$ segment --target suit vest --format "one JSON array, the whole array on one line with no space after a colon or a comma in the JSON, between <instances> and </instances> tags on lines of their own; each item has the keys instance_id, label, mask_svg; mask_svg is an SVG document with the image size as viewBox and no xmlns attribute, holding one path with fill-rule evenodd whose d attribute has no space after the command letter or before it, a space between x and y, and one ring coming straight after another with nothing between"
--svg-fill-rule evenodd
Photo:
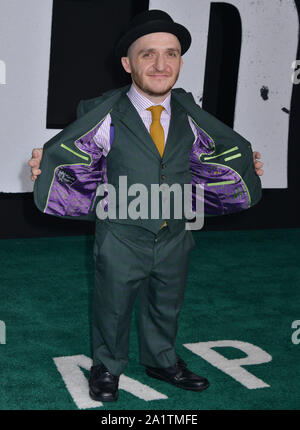
<instances>
[{"instance_id":1,"label":"suit vest","mask_svg":"<svg viewBox=\"0 0 300 430\"><path fill-rule=\"evenodd\" d=\"M157 234L164 220L163 213L163 204L165 209L166 220L170 230L179 228L185 222L184 201L184 184L191 184L190 160L189 156L195 137L190 126L187 115L179 104L171 96L171 117L168 135L166 141L163 157L161 157L153 141L140 116L127 96L123 94L119 101L115 104L111 113L112 125L114 129L114 136L111 147L106 159L107 182L115 188L115 200L116 218L109 221L138 225ZM140 214L141 218L133 219L134 214ZM108 209L112 201L108 195ZM123 182L119 184L122 177ZM121 213L123 218L119 219ZM132 192L128 193L131 188Z\"/></svg>"}]
</instances>

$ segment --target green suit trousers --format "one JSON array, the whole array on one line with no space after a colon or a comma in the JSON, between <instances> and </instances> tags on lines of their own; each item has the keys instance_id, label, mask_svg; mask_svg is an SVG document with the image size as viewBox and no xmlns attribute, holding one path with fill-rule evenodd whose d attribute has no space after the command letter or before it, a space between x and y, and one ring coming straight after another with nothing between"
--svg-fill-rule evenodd
<instances>
[{"instance_id":1,"label":"green suit trousers","mask_svg":"<svg viewBox=\"0 0 300 430\"><path fill-rule=\"evenodd\" d=\"M113 375L120 375L124 370L128 362L130 327L135 301L138 297L138 331L140 363L147 366L164 368L174 365L176 361L175 345L179 312L183 303L185 285L187 280L190 251L196 246L191 231L185 229L184 224L176 231L170 232L169 228L165 227L156 234L137 225L127 225L106 220L96 220L96 228L94 249L95 279L93 310L93 365L103 363Z\"/></svg>"}]
</instances>

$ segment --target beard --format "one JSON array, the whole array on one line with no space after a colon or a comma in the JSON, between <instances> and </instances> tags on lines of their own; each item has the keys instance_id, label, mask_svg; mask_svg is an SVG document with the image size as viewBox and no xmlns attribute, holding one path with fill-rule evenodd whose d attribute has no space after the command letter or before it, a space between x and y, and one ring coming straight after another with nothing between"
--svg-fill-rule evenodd
<instances>
[{"instance_id":1,"label":"beard","mask_svg":"<svg viewBox=\"0 0 300 430\"><path fill-rule=\"evenodd\" d=\"M142 78L132 66L131 68L131 77L136 86L146 94L150 96L163 96L168 94L178 79L179 74L179 70L172 80L164 90L157 90L148 86L146 82L144 82L143 76Z\"/></svg>"}]
</instances>

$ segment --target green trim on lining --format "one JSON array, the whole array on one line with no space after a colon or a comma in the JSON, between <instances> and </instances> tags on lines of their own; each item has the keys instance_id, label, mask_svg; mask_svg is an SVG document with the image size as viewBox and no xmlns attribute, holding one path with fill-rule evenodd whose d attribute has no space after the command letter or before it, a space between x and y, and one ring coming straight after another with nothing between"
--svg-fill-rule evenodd
<instances>
[{"instance_id":1,"label":"green trim on lining","mask_svg":"<svg viewBox=\"0 0 300 430\"><path fill-rule=\"evenodd\" d=\"M249 201L249 205L248 208L252 207L251 206L251 197L247 186L241 176L237 171L232 168L222 164L218 163L206 163L204 164L209 164L218 166L225 167L230 170L234 171L239 177L241 181L241 182L244 186L248 196Z\"/></svg>"},{"instance_id":2,"label":"green trim on lining","mask_svg":"<svg viewBox=\"0 0 300 430\"><path fill-rule=\"evenodd\" d=\"M237 146L234 147L218 155L210 157L204 157L203 159L204 161L207 160L213 159L221 156L234 151L239 149L239 147ZM226 158L225 161L227 160Z\"/></svg>"},{"instance_id":3,"label":"green trim on lining","mask_svg":"<svg viewBox=\"0 0 300 430\"><path fill-rule=\"evenodd\" d=\"M233 159L241 157L243 155L240 153L235 155L234 155L230 157L225 158L224 161L228 161Z\"/></svg>"},{"instance_id":4,"label":"green trim on lining","mask_svg":"<svg viewBox=\"0 0 300 430\"><path fill-rule=\"evenodd\" d=\"M213 183L208 183L205 185L210 186L226 185L232 184L234 184L237 183L233 180L230 180L228 181L219 182Z\"/></svg>"},{"instance_id":5,"label":"green trim on lining","mask_svg":"<svg viewBox=\"0 0 300 430\"><path fill-rule=\"evenodd\" d=\"M202 128L192 117L192 116L189 115L189 116L196 126L202 130L211 140L213 143L213 150L215 150L215 142L213 138L204 130Z\"/></svg>"},{"instance_id":6,"label":"green trim on lining","mask_svg":"<svg viewBox=\"0 0 300 430\"><path fill-rule=\"evenodd\" d=\"M77 156L87 161L89 160L89 157L86 157L76 152L62 143L61 142L60 146L65 149Z\"/></svg>"},{"instance_id":7,"label":"green trim on lining","mask_svg":"<svg viewBox=\"0 0 300 430\"><path fill-rule=\"evenodd\" d=\"M252 207L251 206L251 197L247 186L239 173L235 170L223 164L217 163L209 163L205 162L205 164L217 165L218 166L225 167L233 171L237 174L241 181L241 182L244 186L248 196L249 204L248 208ZM214 150L215 148L215 143L213 139L199 126L195 120L191 117L191 118L195 125L201 129L206 135L208 135L213 142L214 146ZM235 150L236 148L240 149L237 147L232 147L234 148L231 148L227 151L225 151L226 154L226 152ZM201 159L202 153L199 157L199 161ZM213 156L213 158L216 158L218 156ZM241 156L241 155L242 154L238 155Z\"/></svg>"}]
</instances>

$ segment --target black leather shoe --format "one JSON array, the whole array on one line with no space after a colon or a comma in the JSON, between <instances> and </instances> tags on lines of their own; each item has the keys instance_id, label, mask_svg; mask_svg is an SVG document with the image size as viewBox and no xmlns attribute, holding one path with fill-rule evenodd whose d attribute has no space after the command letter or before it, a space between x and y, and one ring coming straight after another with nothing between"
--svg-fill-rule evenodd
<instances>
[{"instance_id":1,"label":"black leather shoe","mask_svg":"<svg viewBox=\"0 0 300 430\"><path fill-rule=\"evenodd\" d=\"M196 374L187 369L186 364L179 356L175 365L167 368L157 368L146 366L146 374L151 377L165 381L178 387L183 389L195 391L200 391L204 390L210 386L209 382L207 379Z\"/></svg>"},{"instance_id":2,"label":"black leather shoe","mask_svg":"<svg viewBox=\"0 0 300 430\"><path fill-rule=\"evenodd\" d=\"M103 364L98 364L100 365L92 366L89 375L89 394L92 399L98 401L116 401L118 398L118 390L119 376L114 375L113 376Z\"/></svg>"}]
</instances>

